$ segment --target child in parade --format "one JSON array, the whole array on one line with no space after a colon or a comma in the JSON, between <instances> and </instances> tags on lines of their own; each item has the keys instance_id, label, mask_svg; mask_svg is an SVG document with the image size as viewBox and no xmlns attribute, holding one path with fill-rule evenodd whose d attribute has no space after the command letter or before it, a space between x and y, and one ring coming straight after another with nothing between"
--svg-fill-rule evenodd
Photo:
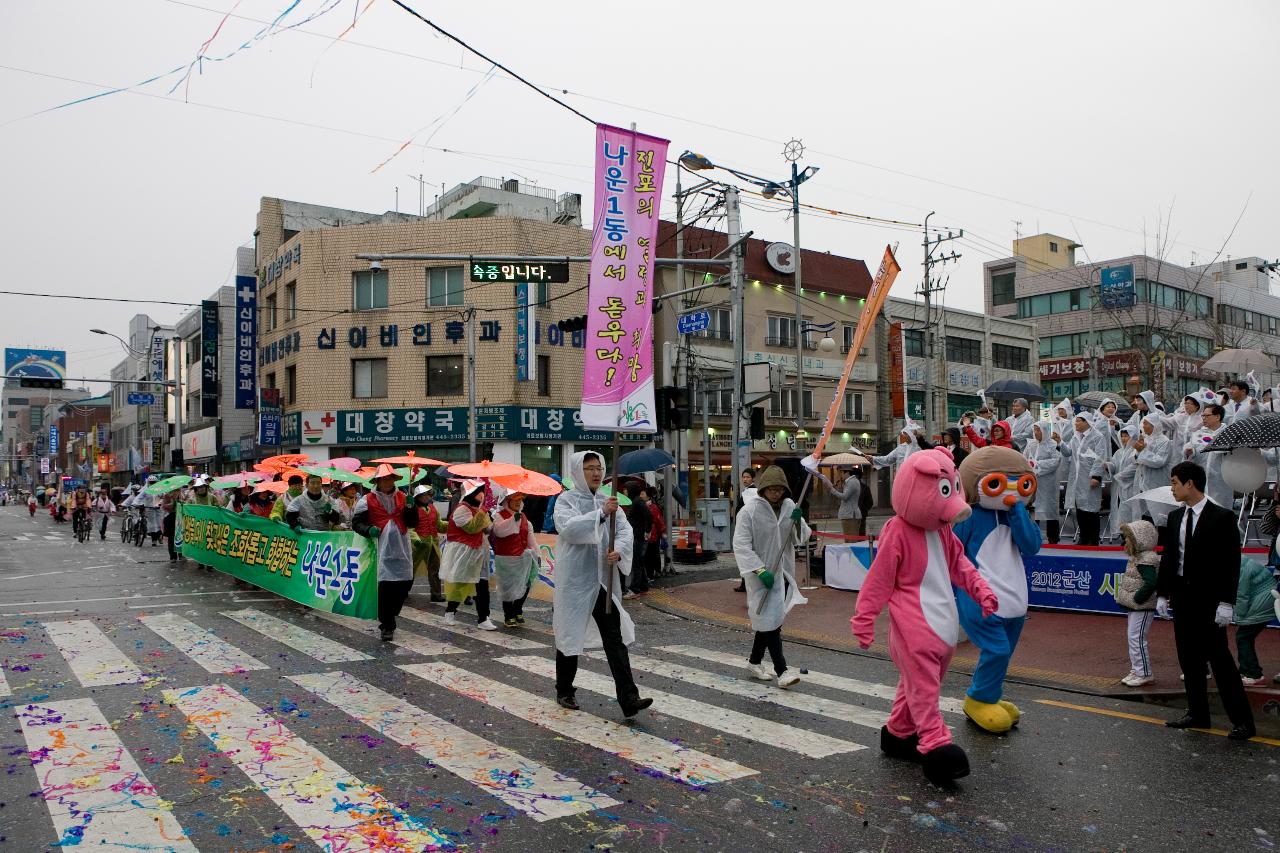
<instances>
[{"instance_id":1,"label":"child in parade","mask_svg":"<svg viewBox=\"0 0 1280 853\"><path fill-rule=\"evenodd\" d=\"M1148 646L1148 635L1155 615L1156 595L1159 561L1155 548L1158 542L1158 531L1152 523L1143 519L1121 524L1120 529L1128 561L1126 569L1116 590L1116 602L1127 611L1127 623L1128 649L1132 669L1120 682L1130 687L1141 687L1154 682Z\"/></svg>"}]
</instances>

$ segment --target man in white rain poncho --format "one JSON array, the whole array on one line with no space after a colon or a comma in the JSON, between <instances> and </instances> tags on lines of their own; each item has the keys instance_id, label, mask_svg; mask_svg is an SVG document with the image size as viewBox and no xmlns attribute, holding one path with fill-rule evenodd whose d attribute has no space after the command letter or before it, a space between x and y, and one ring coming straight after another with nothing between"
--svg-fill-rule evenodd
<instances>
[{"instance_id":1,"label":"man in white rain poncho","mask_svg":"<svg viewBox=\"0 0 1280 853\"><path fill-rule=\"evenodd\" d=\"M755 634L749 661L752 677L765 682L776 678L779 688L789 687L800 681L799 676L787 668L782 648L781 627L786 614L794 605L808 602L800 595L795 575L795 545L807 542L811 533L798 508L790 498L786 476L778 466L769 466L756 481L755 495L745 499L743 509L738 513L733 539L734 555L747 590L749 619ZM772 669L762 662L766 648L772 661Z\"/></svg>"},{"instance_id":2,"label":"man in white rain poncho","mask_svg":"<svg viewBox=\"0 0 1280 853\"><path fill-rule=\"evenodd\" d=\"M627 719L653 704L651 698L641 698L633 678L626 646L635 640L634 624L622 606L619 572L630 571L633 542L632 530L623 513L618 512L618 499L598 493L605 476L604 459L599 454L588 451L573 453L567 469L572 488L559 495L553 513L558 534L553 619L556 649L556 693L560 706L577 711L574 682L580 654L589 642L589 627L594 619L615 685L615 695ZM612 529L613 547L609 548ZM606 602L612 601L607 613Z\"/></svg>"},{"instance_id":3,"label":"man in white rain poncho","mask_svg":"<svg viewBox=\"0 0 1280 853\"><path fill-rule=\"evenodd\" d=\"M1057 434L1052 431L1049 420L1033 422L1031 439L1027 443L1023 454L1031 464L1039 485L1033 503L1035 519L1044 529L1046 540L1051 544L1058 544L1060 535L1059 484L1058 469L1066 467Z\"/></svg>"},{"instance_id":4,"label":"man in white rain poncho","mask_svg":"<svg viewBox=\"0 0 1280 853\"><path fill-rule=\"evenodd\" d=\"M493 551L499 598L502 604L505 626L510 628L524 625L523 607L531 586L536 558L537 543L532 525L524 512L524 495L518 492L508 492L500 486L494 485L497 506L490 512L494 523L489 532L490 545Z\"/></svg>"},{"instance_id":5,"label":"man in white rain poncho","mask_svg":"<svg viewBox=\"0 0 1280 853\"><path fill-rule=\"evenodd\" d=\"M1011 438L1014 448L1020 451L1024 451L1027 443L1031 438L1032 425L1035 420L1030 411L1028 401L1024 398L1018 398L1013 401L1011 409L1012 414L1008 420L1011 431Z\"/></svg>"},{"instance_id":6,"label":"man in white rain poncho","mask_svg":"<svg viewBox=\"0 0 1280 853\"><path fill-rule=\"evenodd\" d=\"M1141 432L1133 446L1137 454L1137 493L1168 485L1171 468L1177 461L1174 456L1172 443L1163 430L1164 416L1154 412L1142 418L1141 425Z\"/></svg>"},{"instance_id":7,"label":"man in white rain poncho","mask_svg":"<svg viewBox=\"0 0 1280 853\"><path fill-rule=\"evenodd\" d=\"M1075 415L1073 436L1061 446L1068 468L1068 476L1064 502L1067 510L1074 510L1078 531L1077 544L1097 546L1100 541L1100 512L1102 504L1102 484L1104 473L1104 462L1110 457L1106 438L1102 432L1094 428L1093 416L1085 411Z\"/></svg>"},{"instance_id":8,"label":"man in white rain poncho","mask_svg":"<svg viewBox=\"0 0 1280 853\"><path fill-rule=\"evenodd\" d=\"M891 467L894 474L905 459L920 448L917 442L916 431L919 427L908 418L898 436L898 444L888 453L883 455L870 457L875 469Z\"/></svg>"},{"instance_id":9,"label":"man in white rain poncho","mask_svg":"<svg viewBox=\"0 0 1280 853\"><path fill-rule=\"evenodd\" d=\"M352 530L377 542L378 614L381 640L389 641L393 638L398 616L413 584L413 567L409 530L417 526L418 510L407 503L404 494L395 487L399 477L389 465L384 463L377 468L373 479L374 491L359 499L353 511Z\"/></svg>"},{"instance_id":10,"label":"man in white rain poncho","mask_svg":"<svg viewBox=\"0 0 1280 853\"><path fill-rule=\"evenodd\" d=\"M1205 407L1202 413L1203 426L1187 439L1182 450L1183 458L1195 462L1204 468L1206 475L1206 484L1205 493L1208 498L1223 508L1231 510L1234 504L1234 492L1224 479L1221 468L1223 459L1228 455L1223 452L1208 452L1207 448L1223 427L1224 410L1222 406L1212 405Z\"/></svg>"},{"instance_id":11,"label":"man in white rain poncho","mask_svg":"<svg viewBox=\"0 0 1280 853\"><path fill-rule=\"evenodd\" d=\"M1134 396L1131 400L1133 411L1127 423L1141 429L1142 419L1150 414L1159 414L1156 404L1154 391L1146 390Z\"/></svg>"}]
</instances>

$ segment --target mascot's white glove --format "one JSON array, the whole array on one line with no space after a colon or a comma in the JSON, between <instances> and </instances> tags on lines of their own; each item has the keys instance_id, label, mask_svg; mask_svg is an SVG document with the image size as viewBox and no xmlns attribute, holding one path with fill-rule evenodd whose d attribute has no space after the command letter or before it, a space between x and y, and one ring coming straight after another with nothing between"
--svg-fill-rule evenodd
<instances>
[{"instance_id":1,"label":"mascot's white glove","mask_svg":"<svg viewBox=\"0 0 1280 853\"><path fill-rule=\"evenodd\" d=\"M1159 617L1163 619L1169 618L1169 600L1165 597L1158 597L1156 604L1156 612Z\"/></svg>"},{"instance_id":2,"label":"mascot's white glove","mask_svg":"<svg viewBox=\"0 0 1280 853\"><path fill-rule=\"evenodd\" d=\"M1231 623L1234 613L1234 609L1233 605L1225 603L1220 603L1217 608L1215 615L1215 624L1219 627L1225 628Z\"/></svg>"}]
</instances>

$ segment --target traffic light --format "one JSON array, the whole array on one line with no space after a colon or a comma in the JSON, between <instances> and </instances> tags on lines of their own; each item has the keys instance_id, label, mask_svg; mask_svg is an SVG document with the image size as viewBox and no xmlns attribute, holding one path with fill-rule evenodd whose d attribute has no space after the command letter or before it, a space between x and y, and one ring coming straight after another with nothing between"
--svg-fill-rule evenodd
<instances>
[{"instance_id":1,"label":"traffic light","mask_svg":"<svg viewBox=\"0 0 1280 853\"><path fill-rule=\"evenodd\" d=\"M563 332L570 332L585 331L587 323L587 317L585 314L558 321L556 324L557 328Z\"/></svg>"},{"instance_id":2,"label":"traffic light","mask_svg":"<svg viewBox=\"0 0 1280 853\"><path fill-rule=\"evenodd\" d=\"M22 376L19 383L21 388L58 389L63 389L63 380L58 378L30 377Z\"/></svg>"},{"instance_id":3,"label":"traffic light","mask_svg":"<svg viewBox=\"0 0 1280 853\"><path fill-rule=\"evenodd\" d=\"M687 390L677 386L664 386L655 390L658 424L659 428L672 430L687 429L692 426L692 421Z\"/></svg>"}]
</instances>

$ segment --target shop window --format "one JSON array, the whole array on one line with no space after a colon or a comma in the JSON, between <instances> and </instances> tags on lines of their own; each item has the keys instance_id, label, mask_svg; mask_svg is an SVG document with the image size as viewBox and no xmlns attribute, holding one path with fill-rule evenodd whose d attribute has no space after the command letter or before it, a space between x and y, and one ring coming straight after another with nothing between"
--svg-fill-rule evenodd
<instances>
[{"instance_id":1,"label":"shop window","mask_svg":"<svg viewBox=\"0 0 1280 853\"><path fill-rule=\"evenodd\" d=\"M547 397L551 396L551 358L547 355L539 355L537 358L537 391L538 396Z\"/></svg>"},{"instance_id":2,"label":"shop window","mask_svg":"<svg viewBox=\"0 0 1280 853\"><path fill-rule=\"evenodd\" d=\"M359 399L382 398L387 397L387 359L357 359L352 361L352 398Z\"/></svg>"},{"instance_id":3,"label":"shop window","mask_svg":"<svg viewBox=\"0 0 1280 853\"><path fill-rule=\"evenodd\" d=\"M427 306L432 307L460 306L464 304L463 281L463 267L438 267L427 269L428 283L428 293ZM538 299L542 300L542 294L540 290Z\"/></svg>"},{"instance_id":4,"label":"shop window","mask_svg":"<svg viewBox=\"0 0 1280 853\"><path fill-rule=\"evenodd\" d=\"M365 310L384 309L388 307L388 272L384 270L370 271L353 273L353 305L356 310Z\"/></svg>"},{"instance_id":5,"label":"shop window","mask_svg":"<svg viewBox=\"0 0 1280 853\"><path fill-rule=\"evenodd\" d=\"M463 369L463 356L428 356L427 361L427 385L426 392L428 396L447 396L460 395L464 392Z\"/></svg>"},{"instance_id":6,"label":"shop window","mask_svg":"<svg viewBox=\"0 0 1280 853\"><path fill-rule=\"evenodd\" d=\"M560 447L556 445L521 444L521 465L526 469L549 475L560 473Z\"/></svg>"}]
</instances>

